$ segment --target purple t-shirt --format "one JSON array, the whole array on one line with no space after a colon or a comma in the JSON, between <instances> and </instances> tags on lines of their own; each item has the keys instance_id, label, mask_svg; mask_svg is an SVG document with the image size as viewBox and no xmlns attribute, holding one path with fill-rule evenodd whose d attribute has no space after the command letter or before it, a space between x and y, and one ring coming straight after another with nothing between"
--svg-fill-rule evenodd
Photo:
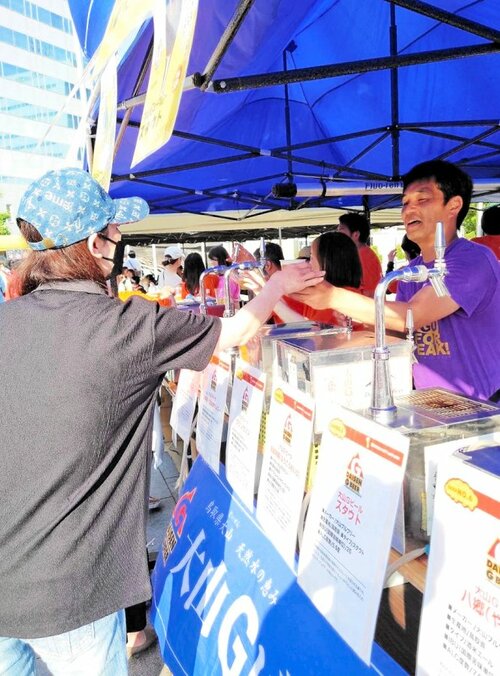
<instances>
[{"instance_id":1,"label":"purple t-shirt","mask_svg":"<svg viewBox=\"0 0 500 676\"><path fill-rule=\"evenodd\" d=\"M499 263L493 253L485 247L471 242L464 238L457 238L447 247L445 257L447 268L446 283L452 298L460 307L456 312L430 325L421 327L415 335L417 365L415 364L413 373L416 388L442 387L487 401L500 387L500 282ZM407 302L424 286L430 282L418 283L398 283L397 300ZM434 263L424 263L421 256L412 261L412 265L423 264L430 268Z\"/></svg>"}]
</instances>

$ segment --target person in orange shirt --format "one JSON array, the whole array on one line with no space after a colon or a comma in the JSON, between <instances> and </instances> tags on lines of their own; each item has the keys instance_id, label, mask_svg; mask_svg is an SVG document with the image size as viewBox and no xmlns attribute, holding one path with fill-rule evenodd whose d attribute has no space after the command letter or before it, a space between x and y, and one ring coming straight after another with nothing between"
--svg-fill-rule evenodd
<instances>
[{"instance_id":1,"label":"person in orange shirt","mask_svg":"<svg viewBox=\"0 0 500 676\"><path fill-rule=\"evenodd\" d=\"M184 261L181 291L181 296L183 300L189 295L194 297L199 295L200 291L200 277L206 267L200 254L194 252L187 255ZM215 298L218 281L218 276L214 274L209 274L204 279L204 286L206 290L206 295Z\"/></svg>"},{"instance_id":2,"label":"person in orange shirt","mask_svg":"<svg viewBox=\"0 0 500 676\"><path fill-rule=\"evenodd\" d=\"M362 270L362 280L361 287L363 295L373 297L377 285L383 276L380 261L377 255L369 246L370 230L370 226L368 221L365 216L360 213L351 212L340 216L337 231L346 235L351 238L356 245L361 262Z\"/></svg>"},{"instance_id":3,"label":"person in orange shirt","mask_svg":"<svg viewBox=\"0 0 500 676\"><path fill-rule=\"evenodd\" d=\"M500 205L496 205L485 210L482 216L481 222L481 226L484 236L472 238L472 241L486 246L492 250L499 261L500 259Z\"/></svg>"}]
</instances>

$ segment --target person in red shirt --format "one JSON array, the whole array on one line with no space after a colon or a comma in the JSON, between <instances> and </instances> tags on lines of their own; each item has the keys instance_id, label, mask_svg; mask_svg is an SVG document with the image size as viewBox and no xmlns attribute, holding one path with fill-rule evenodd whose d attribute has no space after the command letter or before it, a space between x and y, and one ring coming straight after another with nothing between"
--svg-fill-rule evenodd
<instances>
[{"instance_id":1,"label":"person in red shirt","mask_svg":"<svg viewBox=\"0 0 500 676\"><path fill-rule=\"evenodd\" d=\"M356 245L361 262L362 270L362 281L361 286L363 294L370 297L374 296L375 289L383 275L380 261L377 255L369 246L370 230L369 222L363 214L351 212L341 215L339 219L339 224L337 228L337 232L342 233L351 238Z\"/></svg>"},{"instance_id":2,"label":"person in red shirt","mask_svg":"<svg viewBox=\"0 0 500 676\"><path fill-rule=\"evenodd\" d=\"M496 205L485 210L482 216L481 223L481 227L484 234L480 237L472 238L472 241L486 246L492 250L499 261L500 259L500 205Z\"/></svg>"}]
</instances>

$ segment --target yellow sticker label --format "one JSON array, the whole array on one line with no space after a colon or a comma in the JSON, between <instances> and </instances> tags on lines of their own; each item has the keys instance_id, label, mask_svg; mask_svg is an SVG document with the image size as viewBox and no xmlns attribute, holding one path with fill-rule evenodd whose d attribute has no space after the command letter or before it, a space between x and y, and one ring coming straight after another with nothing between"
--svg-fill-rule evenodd
<instances>
[{"instance_id":1,"label":"yellow sticker label","mask_svg":"<svg viewBox=\"0 0 500 676\"><path fill-rule=\"evenodd\" d=\"M329 430L332 435L343 439L346 435L346 428L344 424L341 420L337 418L330 421L329 426Z\"/></svg>"},{"instance_id":2,"label":"yellow sticker label","mask_svg":"<svg viewBox=\"0 0 500 676\"><path fill-rule=\"evenodd\" d=\"M476 494L473 490L467 483L460 479L455 478L447 481L444 487L445 492L454 502L461 504L466 508L472 511L478 506L478 498Z\"/></svg>"},{"instance_id":3,"label":"yellow sticker label","mask_svg":"<svg viewBox=\"0 0 500 676\"><path fill-rule=\"evenodd\" d=\"M282 389L279 388L275 390L274 395L275 400L279 403L284 403L284 393Z\"/></svg>"}]
</instances>

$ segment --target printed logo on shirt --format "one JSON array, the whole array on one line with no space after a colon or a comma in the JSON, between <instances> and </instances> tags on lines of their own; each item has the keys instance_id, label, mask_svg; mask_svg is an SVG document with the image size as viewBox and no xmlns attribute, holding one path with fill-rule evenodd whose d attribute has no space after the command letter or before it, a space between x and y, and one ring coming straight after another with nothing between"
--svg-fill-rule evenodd
<instances>
[{"instance_id":1,"label":"printed logo on shirt","mask_svg":"<svg viewBox=\"0 0 500 676\"><path fill-rule=\"evenodd\" d=\"M429 325L421 327L421 329L416 332L415 337L416 352L417 356L450 356L449 342L442 342L440 334L439 327L437 322L434 322Z\"/></svg>"}]
</instances>

